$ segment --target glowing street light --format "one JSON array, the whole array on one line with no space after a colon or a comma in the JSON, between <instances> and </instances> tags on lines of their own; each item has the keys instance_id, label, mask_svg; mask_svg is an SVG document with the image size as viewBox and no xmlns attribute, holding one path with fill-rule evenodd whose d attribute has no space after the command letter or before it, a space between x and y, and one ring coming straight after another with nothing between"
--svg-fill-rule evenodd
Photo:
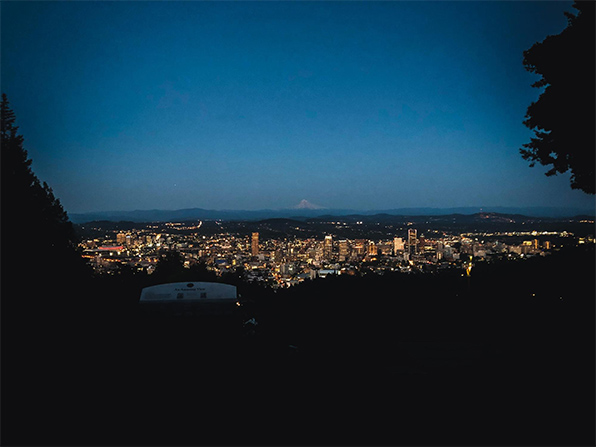
<instances>
[{"instance_id":1,"label":"glowing street light","mask_svg":"<svg viewBox=\"0 0 596 447\"><path fill-rule=\"evenodd\" d=\"M470 260L466 265L466 273L468 277L471 276L471 271L473 266L472 261L472 256L470 256Z\"/></svg>"}]
</instances>

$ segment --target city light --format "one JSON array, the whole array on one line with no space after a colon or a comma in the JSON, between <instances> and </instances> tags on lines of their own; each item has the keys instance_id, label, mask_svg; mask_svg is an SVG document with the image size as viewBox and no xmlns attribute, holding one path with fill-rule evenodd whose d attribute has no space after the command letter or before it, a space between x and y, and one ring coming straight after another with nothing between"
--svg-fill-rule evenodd
<instances>
[{"instance_id":1,"label":"city light","mask_svg":"<svg viewBox=\"0 0 596 447\"><path fill-rule=\"evenodd\" d=\"M114 273L121 264L151 274L155 269L157 262L166 251L175 250L182 254L184 267L190 268L199 263L218 276L239 271L245 280L275 288L292 286L308 280L327 277L331 271L335 275L394 272L408 273L437 273L453 269L463 269L462 275L470 277L474 265L499 259L510 260L523 260L536 256L547 256L561 244L551 244L553 239L575 245L594 241L593 236L577 238L570 232L539 232L535 229L529 232L451 233L430 228L422 229L409 226L386 227L386 231L379 231L380 223L348 222L334 220L324 224L329 232L313 236L300 226L293 226L293 235L282 233L275 237L270 236L271 228L263 224L258 231L246 232L248 223L211 222L206 226L203 220L195 223L172 222L142 225L129 230L105 230L104 237L82 242L83 256L98 272ZM356 231L364 236L360 238L347 238L342 233ZM372 239L372 234L385 236Z\"/></svg>"}]
</instances>

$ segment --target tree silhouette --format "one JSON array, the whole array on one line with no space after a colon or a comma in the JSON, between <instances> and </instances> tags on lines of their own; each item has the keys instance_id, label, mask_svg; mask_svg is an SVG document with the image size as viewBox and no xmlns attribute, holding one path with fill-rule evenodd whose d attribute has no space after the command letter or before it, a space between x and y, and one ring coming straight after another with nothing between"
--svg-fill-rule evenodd
<instances>
[{"instance_id":1,"label":"tree silhouette","mask_svg":"<svg viewBox=\"0 0 596 447\"><path fill-rule=\"evenodd\" d=\"M32 161L24 148L24 137L18 134L18 128L15 124L15 115L9 105L7 97L3 93L0 107L1 111L2 211L2 236L4 287L9 288L27 285L29 300L48 301L47 296L51 290L62 289L52 300L65 297L64 289L74 284L89 272L76 248L76 235L65 211L48 184L40 181L31 169ZM44 299L34 293L43 290Z\"/></svg>"},{"instance_id":2,"label":"tree silhouette","mask_svg":"<svg viewBox=\"0 0 596 447\"><path fill-rule=\"evenodd\" d=\"M1 116L2 252L2 348L3 374L2 397L3 401L2 426L8 428L2 433L5 443L18 443L30 424L37 426L40 433L56 433L57 421L47 417L55 408L52 402L61 401L65 408L74 405L74 390L82 384L67 373L76 368L89 344L88 313L90 272L77 250L75 233L66 213L48 185L40 181L31 169L32 162L24 148L24 140L15 124L15 115L4 93L0 105ZM42 439L30 439L23 443L46 444Z\"/></svg>"},{"instance_id":3,"label":"tree silhouette","mask_svg":"<svg viewBox=\"0 0 596 447\"><path fill-rule=\"evenodd\" d=\"M170 250L161 256L152 275L152 279L153 279L160 283L175 282L180 276L184 274L187 269L184 268L184 258L177 250ZM182 282L184 279L180 279Z\"/></svg>"},{"instance_id":4,"label":"tree silhouette","mask_svg":"<svg viewBox=\"0 0 596 447\"><path fill-rule=\"evenodd\" d=\"M531 168L537 162L546 166L552 166L546 173L547 177L571 170L571 187L591 194L595 192L594 168L595 164L595 149L594 126L595 119L594 100L595 58L594 1L576 1L572 6L580 12L575 16L567 11L568 25L560 34L548 37L524 52L524 65L527 70L542 77L531 86L538 88L545 88L538 100L528 107L524 124L534 132L535 136L519 150L523 158L530 161Z\"/></svg>"}]
</instances>

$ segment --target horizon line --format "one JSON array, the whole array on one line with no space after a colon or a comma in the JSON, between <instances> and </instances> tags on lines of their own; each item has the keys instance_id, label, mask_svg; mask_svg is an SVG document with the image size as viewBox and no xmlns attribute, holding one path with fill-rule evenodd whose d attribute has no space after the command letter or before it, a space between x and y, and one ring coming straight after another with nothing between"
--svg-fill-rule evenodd
<instances>
[{"instance_id":1,"label":"horizon line","mask_svg":"<svg viewBox=\"0 0 596 447\"><path fill-rule=\"evenodd\" d=\"M205 208L198 206L193 207L171 208L138 208L94 210L82 211L72 211L65 210L68 214L79 215L99 213L120 213L149 212L154 211L171 212L191 210L196 210L222 212L254 212L277 211L314 212L339 211L353 211L372 212L377 211L381 212L399 210L441 210L464 209L493 209L500 208L523 209L566 210L564 209L587 210L596 210L596 203L593 207L585 206L564 206L542 205L486 205L440 206L408 206L377 208L337 207L333 208L329 207L303 208L294 207L276 208L258 208L254 209L240 208Z\"/></svg>"}]
</instances>

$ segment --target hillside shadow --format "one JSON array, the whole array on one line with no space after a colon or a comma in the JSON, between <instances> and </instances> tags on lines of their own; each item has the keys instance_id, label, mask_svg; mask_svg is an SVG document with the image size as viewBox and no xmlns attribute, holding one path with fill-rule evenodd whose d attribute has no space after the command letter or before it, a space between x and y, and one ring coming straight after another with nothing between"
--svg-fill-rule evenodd
<instances>
[{"instance_id":1,"label":"hillside shadow","mask_svg":"<svg viewBox=\"0 0 596 447\"><path fill-rule=\"evenodd\" d=\"M141 315L137 311L138 292L143 281L113 279L94 289L92 300L64 318L54 320L62 329L41 354L13 393L25 390L21 420L10 428L9 444L78 445L296 445L300 444L385 445L583 444L593 439L594 356L593 327L594 295L592 251L572 252L518 264L505 263L476 268L470 281L460 275L396 275L353 277L329 277L275 293L257 288L243 288L244 313L230 318L179 318ZM249 331L243 323L253 316L258 324ZM125 282L119 292L111 287L120 280ZM99 299L111 289L113 296Z\"/></svg>"}]
</instances>

